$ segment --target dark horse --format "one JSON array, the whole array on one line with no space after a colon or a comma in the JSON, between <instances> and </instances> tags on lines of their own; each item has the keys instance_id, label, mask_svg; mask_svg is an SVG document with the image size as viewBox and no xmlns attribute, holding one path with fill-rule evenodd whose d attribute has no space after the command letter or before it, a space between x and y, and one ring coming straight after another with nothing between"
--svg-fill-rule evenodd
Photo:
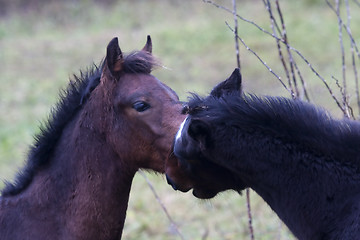
<instances>
[{"instance_id":1,"label":"dark horse","mask_svg":"<svg viewBox=\"0 0 360 240\"><path fill-rule=\"evenodd\" d=\"M182 124L174 143L174 156L168 157L166 169L168 182L177 190L187 191L193 188L193 194L199 198L213 198L218 192L231 189L239 192L248 187L256 191L270 206L290 229L297 238L306 240L315 239L360 239L360 123L349 120L336 120L323 110L301 101L277 97L261 97L241 94L241 77L237 68L230 78L216 86L208 97L202 98L194 95L183 111L189 114Z\"/></svg>"},{"instance_id":2,"label":"dark horse","mask_svg":"<svg viewBox=\"0 0 360 240\"><path fill-rule=\"evenodd\" d=\"M50 119L39 135L31 148L25 168L19 174L13 184L7 184L0 198L0 240L7 240L92 239L96 240L121 238L132 180L138 168L152 169L158 172L164 172L165 159L171 148L172 141L179 126L184 117L181 114L181 105L175 92L150 74L152 68L158 65L152 55L152 46L150 36L145 46L141 51L135 51L125 56L121 51L116 37L109 43L104 63L75 78L64 93L59 103L54 110Z\"/></svg>"}]
</instances>

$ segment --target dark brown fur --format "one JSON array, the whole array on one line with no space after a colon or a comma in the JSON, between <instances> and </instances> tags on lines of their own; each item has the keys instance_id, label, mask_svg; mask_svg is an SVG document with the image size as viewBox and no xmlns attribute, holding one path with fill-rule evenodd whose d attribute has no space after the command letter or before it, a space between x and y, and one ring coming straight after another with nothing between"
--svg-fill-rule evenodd
<instances>
[{"instance_id":1,"label":"dark brown fur","mask_svg":"<svg viewBox=\"0 0 360 240\"><path fill-rule=\"evenodd\" d=\"M151 40L149 36L147 43L143 50L123 56L115 38L109 44L106 59L100 71L102 78L93 81L88 80L91 87L83 86L79 90L66 93L77 95L69 100L65 95L54 114L63 114L62 119L53 116L32 148L27 164L14 184L8 184L0 199L0 240L80 239L95 240L121 238L133 176L139 168L145 168L164 173L164 162L179 124L184 119L180 112L181 106L174 91L149 74L156 63L151 55ZM78 100L77 106L66 107L62 104L74 104Z\"/></svg>"}]
</instances>

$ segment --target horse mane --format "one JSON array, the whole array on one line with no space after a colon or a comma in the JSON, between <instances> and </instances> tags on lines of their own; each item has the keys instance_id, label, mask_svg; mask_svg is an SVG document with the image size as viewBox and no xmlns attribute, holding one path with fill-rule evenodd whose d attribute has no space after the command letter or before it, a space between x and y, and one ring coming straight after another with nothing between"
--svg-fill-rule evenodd
<instances>
[{"instance_id":1,"label":"horse mane","mask_svg":"<svg viewBox=\"0 0 360 240\"><path fill-rule=\"evenodd\" d=\"M160 66L160 64L156 58L151 54L145 51L134 51L125 56L124 58L123 67L122 71L125 73L141 73L150 74L152 70L156 67Z\"/></svg>"},{"instance_id":2,"label":"horse mane","mask_svg":"<svg viewBox=\"0 0 360 240\"><path fill-rule=\"evenodd\" d=\"M62 132L65 127L82 108L86 102L90 95L91 91L93 91L99 83L104 65L104 60L98 65L94 64L85 71L80 71L80 75L74 75L66 89L60 92L59 101L51 110L49 118L40 127L40 133L34 136L34 144L30 147L27 160L24 168L17 173L14 182L5 181L5 187L1 192L2 196L12 196L18 194L30 184L37 171L49 164L53 152L61 136ZM152 55L142 51L134 51L124 57L122 73L144 73L149 74L155 66L158 66L156 59Z\"/></svg>"},{"instance_id":3,"label":"horse mane","mask_svg":"<svg viewBox=\"0 0 360 240\"><path fill-rule=\"evenodd\" d=\"M345 119L339 120L331 117L329 113L323 109L302 101L289 99L282 97L259 97L255 95L241 94L237 93L226 94L219 98L211 96L206 98L202 98L195 94L190 99L186 110L194 119L197 118L216 124L221 124L252 133L257 132L264 136L270 136L275 138L284 144L294 144L317 156L322 156L329 160L352 166L360 170L360 158L358 152L360 144L360 123L356 121Z\"/></svg>"}]
</instances>

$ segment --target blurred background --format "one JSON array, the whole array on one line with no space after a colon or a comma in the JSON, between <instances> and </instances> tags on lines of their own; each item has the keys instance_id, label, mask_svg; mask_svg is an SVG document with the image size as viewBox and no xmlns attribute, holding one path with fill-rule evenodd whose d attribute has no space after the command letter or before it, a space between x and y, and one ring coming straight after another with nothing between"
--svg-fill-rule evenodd
<instances>
[{"instance_id":1,"label":"blurred background","mask_svg":"<svg viewBox=\"0 0 360 240\"><path fill-rule=\"evenodd\" d=\"M28 148L39 129L39 125L49 116L51 107L57 102L59 89L65 88L72 75L94 63L99 63L104 56L107 43L117 35L123 53L142 48L146 40L146 35L150 34L153 42L153 54L159 58L164 66L153 72L155 76L175 90L182 100L186 100L189 92L208 94L214 85L228 77L236 66L234 36L225 23L234 26L232 15L201 0L65 0L61 1L31 0L0 0L0 189L4 186L3 179L11 180L19 167L23 166ZM250 239L245 197L232 192L223 193L210 201L201 201L194 198L191 193L174 192L167 184L163 176L146 173L149 179L185 239ZM310 0L302 1L290 0L281 2L282 13L286 23L288 37L291 45L302 53L321 76L325 78L337 97L341 99L340 88L342 76L341 49L339 43L338 20L336 15L323 0ZM124 231L122 239L180 239L149 187L143 176L137 175L134 179ZM290 97L289 93L258 59L240 43L240 54L244 91L261 95L279 95ZM286 82L286 77L280 62L275 40L250 24L239 20L239 35L258 56ZM290 233L268 206L252 191L251 201L255 239L293 239ZM342 114L322 82L297 55L297 61L306 85L311 102L325 108L339 118ZM262 0L237 0L237 13L255 23L272 33L268 14ZM352 34L356 42L360 35L359 25L360 17L357 1L350 1ZM355 84L351 61L347 60L348 97L350 104L356 108ZM216 3L231 9L232 0L217 0ZM344 32L344 48L349 49L349 39ZM344 5L340 12L347 12ZM345 59L351 58L348 51Z\"/></svg>"}]
</instances>

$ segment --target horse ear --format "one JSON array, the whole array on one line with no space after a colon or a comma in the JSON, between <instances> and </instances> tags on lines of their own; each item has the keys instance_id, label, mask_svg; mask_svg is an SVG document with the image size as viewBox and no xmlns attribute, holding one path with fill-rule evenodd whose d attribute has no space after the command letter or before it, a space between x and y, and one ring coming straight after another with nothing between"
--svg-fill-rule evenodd
<instances>
[{"instance_id":1,"label":"horse ear","mask_svg":"<svg viewBox=\"0 0 360 240\"><path fill-rule=\"evenodd\" d=\"M147 36L147 41L145 45L142 50L143 51L145 51L151 54L152 54L152 43L150 35Z\"/></svg>"},{"instance_id":2,"label":"horse ear","mask_svg":"<svg viewBox=\"0 0 360 240\"><path fill-rule=\"evenodd\" d=\"M198 141L201 150L204 150L210 147L210 127L204 122L200 120L192 120L189 125L188 129L188 133L191 138L193 138L197 143Z\"/></svg>"},{"instance_id":3,"label":"horse ear","mask_svg":"<svg viewBox=\"0 0 360 240\"><path fill-rule=\"evenodd\" d=\"M216 97L220 97L224 94L229 93L235 91L242 93L242 88L241 83L242 85L242 79L241 75L240 70L239 68L235 68L235 69L229 78L215 86L213 90L211 91L210 95Z\"/></svg>"},{"instance_id":4,"label":"horse ear","mask_svg":"<svg viewBox=\"0 0 360 240\"><path fill-rule=\"evenodd\" d=\"M116 78L121 71L122 69L123 60L123 56L118 43L118 39L119 38L115 37L109 43L107 47L106 61L108 69L110 70L111 74Z\"/></svg>"}]
</instances>

